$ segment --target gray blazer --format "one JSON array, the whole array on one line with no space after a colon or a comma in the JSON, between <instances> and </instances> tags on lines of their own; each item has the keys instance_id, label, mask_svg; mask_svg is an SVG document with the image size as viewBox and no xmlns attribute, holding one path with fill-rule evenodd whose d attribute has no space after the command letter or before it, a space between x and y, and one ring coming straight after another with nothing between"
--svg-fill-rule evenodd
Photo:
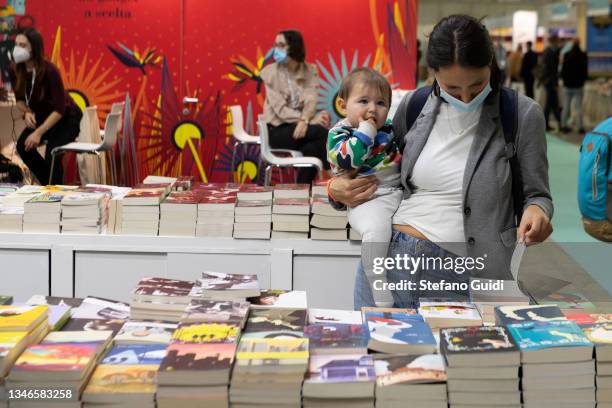
<instances>
[{"instance_id":1,"label":"gray blazer","mask_svg":"<svg viewBox=\"0 0 612 408\"><path fill-rule=\"evenodd\" d=\"M463 212L465 236L468 256L475 257L485 256L485 270L472 274L476 276L499 279L511 279L509 267L512 253L516 242L517 226L515 222L510 164L505 154L505 141L501 125L498 94L493 92L483 105L482 113L467 161L463 182ZM545 134L545 120L540 106L531 99L521 95L518 101L518 125L515 143L523 182L524 208L533 204L538 205L552 220L553 206L549 188L547 149ZM413 168L426 143L440 108L441 98L432 94L411 129L406 128L406 111L412 92L404 97L393 119L393 126L403 150L401 176L404 189L404 199L409 199L412 192L410 180Z\"/></svg>"}]
</instances>

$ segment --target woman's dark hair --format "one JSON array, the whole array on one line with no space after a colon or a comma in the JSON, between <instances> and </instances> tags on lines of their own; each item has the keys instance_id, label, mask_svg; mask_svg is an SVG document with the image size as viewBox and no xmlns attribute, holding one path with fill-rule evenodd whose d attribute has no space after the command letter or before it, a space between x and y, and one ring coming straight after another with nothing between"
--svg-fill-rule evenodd
<instances>
[{"instance_id":1,"label":"woman's dark hair","mask_svg":"<svg viewBox=\"0 0 612 408\"><path fill-rule=\"evenodd\" d=\"M45 61L43 37L37 30L31 27L27 27L19 30L16 35L22 35L26 37L31 46L31 61L33 62L36 73L36 82L38 85L44 76L45 70ZM16 93L23 95L25 94L26 82L26 63L22 63L16 64L15 70L16 76L16 82L15 87Z\"/></svg>"},{"instance_id":2,"label":"woman's dark hair","mask_svg":"<svg viewBox=\"0 0 612 408\"><path fill-rule=\"evenodd\" d=\"M284 36L288 46L288 56L300 63L305 62L306 52L304 43L303 38L300 32L296 30L286 30L279 32Z\"/></svg>"},{"instance_id":3,"label":"woman's dark hair","mask_svg":"<svg viewBox=\"0 0 612 408\"><path fill-rule=\"evenodd\" d=\"M463 67L477 68L490 67L491 71L490 84L494 92L499 90L501 86L501 72L496 61L493 43L487 30L480 20L468 15L451 15L444 18L437 23L430 34L427 53L427 63L430 68L436 71L442 68L457 64ZM439 96L439 85L434 82L434 93Z\"/></svg>"}]
</instances>

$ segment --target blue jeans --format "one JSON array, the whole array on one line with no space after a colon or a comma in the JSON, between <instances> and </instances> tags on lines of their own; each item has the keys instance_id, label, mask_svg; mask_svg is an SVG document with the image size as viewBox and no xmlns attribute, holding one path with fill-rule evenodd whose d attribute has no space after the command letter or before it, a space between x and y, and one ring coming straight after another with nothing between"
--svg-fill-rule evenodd
<instances>
[{"instance_id":1,"label":"blue jeans","mask_svg":"<svg viewBox=\"0 0 612 408\"><path fill-rule=\"evenodd\" d=\"M394 307L407 308L416 308L420 298L440 298L457 301L469 301L469 283L470 277L468 271L461 274L438 267L440 265L430 265L429 269L420 267L412 271L395 268L387 270L387 282L392 283L398 283L404 280L415 283L414 290L392 290L392 295L394 299ZM402 257L406 255L411 258L426 258L438 259L458 258L455 254L449 252L430 241L421 240L406 234L394 230L387 258L395 258L397 254ZM365 306L374 306L372 291L364 272L361 262L357 270L354 291L354 309L358 310ZM421 282L437 283L443 281L447 283L458 283L466 285L468 289L438 290L430 288L421 288Z\"/></svg>"}]
</instances>

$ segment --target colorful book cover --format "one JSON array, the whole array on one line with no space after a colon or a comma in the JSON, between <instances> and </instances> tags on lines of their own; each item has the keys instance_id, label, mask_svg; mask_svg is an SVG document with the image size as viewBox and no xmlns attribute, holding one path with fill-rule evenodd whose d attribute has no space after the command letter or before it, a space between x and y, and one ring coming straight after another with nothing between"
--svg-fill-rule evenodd
<instances>
[{"instance_id":1,"label":"colorful book cover","mask_svg":"<svg viewBox=\"0 0 612 408\"><path fill-rule=\"evenodd\" d=\"M597 309L595 305L579 293L568 293L558 292L550 294L543 299L538 299L538 304L547 305L555 305L564 310L574 310L577 312Z\"/></svg>"},{"instance_id":2,"label":"colorful book cover","mask_svg":"<svg viewBox=\"0 0 612 408\"><path fill-rule=\"evenodd\" d=\"M102 360L100 364L111 365L160 365L166 354L167 344L153 344L115 344Z\"/></svg>"},{"instance_id":3,"label":"colorful book cover","mask_svg":"<svg viewBox=\"0 0 612 408\"><path fill-rule=\"evenodd\" d=\"M96 204L100 205L101 203L107 195L103 193L87 192L74 192L64 196L62 200L62 205L81 205Z\"/></svg>"},{"instance_id":4,"label":"colorful book cover","mask_svg":"<svg viewBox=\"0 0 612 408\"><path fill-rule=\"evenodd\" d=\"M247 300L254 306L285 308L306 309L307 307L307 296L305 291L270 290L262 290L260 296L247 298Z\"/></svg>"},{"instance_id":5,"label":"colorful book cover","mask_svg":"<svg viewBox=\"0 0 612 408\"><path fill-rule=\"evenodd\" d=\"M312 308L308 312L308 320L309 324L322 323L333 323L348 324L359 325L363 324L362 316L359 311L345 310L319 309Z\"/></svg>"},{"instance_id":6,"label":"colorful book cover","mask_svg":"<svg viewBox=\"0 0 612 408\"><path fill-rule=\"evenodd\" d=\"M246 289L251 290L259 290L259 286L257 278L257 275L253 274L250 275L246 274L233 274L217 272L203 272L201 278L197 280L196 285L193 289L210 290L242 290Z\"/></svg>"},{"instance_id":7,"label":"colorful book cover","mask_svg":"<svg viewBox=\"0 0 612 408\"><path fill-rule=\"evenodd\" d=\"M261 339L251 338L242 340L239 345L236 355L237 360L299 360L307 360L309 356L308 348L309 344L308 339Z\"/></svg>"},{"instance_id":8,"label":"colorful book cover","mask_svg":"<svg viewBox=\"0 0 612 408\"><path fill-rule=\"evenodd\" d=\"M172 192L163 202L163 204L190 204L194 205L198 204L199 200L198 194L193 191L183 191L179 192Z\"/></svg>"},{"instance_id":9,"label":"colorful book cover","mask_svg":"<svg viewBox=\"0 0 612 408\"><path fill-rule=\"evenodd\" d=\"M298 331L303 332L306 321L306 310L302 309L256 309L251 311L249 318L247 322L246 332L261 332L285 330L292 331Z\"/></svg>"},{"instance_id":10,"label":"colorful book cover","mask_svg":"<svg viewBox=\"0 0 612 408\"><path fill-rule=\"evenodd\" d=\"M376 377L373 359L371 355L364 355L356 354L354 355L314 355L310 357L308 378L305 381L309 383L335 383L358 382L374 382Z\"/></svg>"},{"instance_id":11,"label":"colorful book cover","mask_svg":"<svg viewBox=\"0 0 612 408\"><path fill-rule=\"evenodd\" d=\"M173 344L168 347L166 356L163 360L159 370L167 372L174 371L183 371L187 370L192 371L229 370L233 361L236 349L236 344L207 344L203 345L197 344Z\"/></svg>"},{"instance_id":12,"label":"colorful book cover","mask_svg":"<svg viewBox=\"0 0 612 408\"><path fill-rule=\"evenodd\" d=\"M94 372L84 393L115 394L128 394L132 393L143 394L151 394L152 399L156 390L156 376L159 365L99 365Z\"/></svg>"},{"instance_id":13,"label":"colorful book cover","mask_svg":"<svg viewBox=\"0 0 612 408\"><path fill-rule=\"evenodd\" d=\"M458 302L429 302L421 301L418 311L423 316L426 321L429 318L440 318L463 319L480 319L480 314L476 306L470 303Z\"/></svg>"},{"instance_id":14,"label":"colorful book cover","mask_svg":"<svg viewBox=\"0 0 612 408\"><path fill-rule=\"evenodd\" d=\"M237 198L235 193L224 193L222 194L208 194L199 196L198 200L198 204L230 204L235 205Z\"/></svg>"},{"instance_id":15,"label":"colorful book cover","mask_svg":"<svg viewBox=\"0 0 612 408\"><path fill-rule=\"evenodd\" d=\"M247 302L200 299L192 299L186 308L182 318L189 321L210 322L227 322L240 323L245 319L249 309L249 303Z\"/></svg>"},{"instance_id":16,"label":"colorful book cover","mask_svg":"<svg viewBox=\"0 0 612 408\"><path fill-rule=\"evenodd\" d=\"M369 338L382 342L400 344L437 344L428 323L424 322L421 316L402 313L387 313L369 312L365 314L365 320L368 330Z\"/></svg>"},{"instance_id":17,"label":"colorful book cover","mask_svg":"<svg viewBox=\"0 0 612 408\"><path fill-rule=\"evenodd\" d=\"M241 338L241 342L245 339L250 339L254 338L263 339L300 339L306 337L304 333L297 331L278 330L280 331L249 332L242 333Z\"/></svg>"},{"instance_id":18,"label":"colorful book cover","mask_svg":"<svg viewBox=\"0 0 612 408\"><path fill-rule=\"evenodd\" d=\"M48 307L43 305L19 305L21 306L13 305L0 306L0 331L4 330L15 331L18 329L22 328L27 331L38 321L43 318L48 314Z\"/></svg>"},{"instance_id":19,"label":"colorful book cover","mask_svg":"<svg viewBox=\"0 0 612 408\"><path fill-rule=\"evenodd\" d=\"M612 314L595 314L574 313L570 314L566 314L566 319L574 322L579 325L586 325L602 323L612 323Z\"/></svg>"},{"instance_id":20,"label":"colorful book cover","mask_svg":"<svg viewBox=\"0 0 612 408\"><path fill-rule=\"evenodd\" d=\"M326 348L326 349L345 348L363 348L367 347L367 338L363 324L346 324L324 323L316 323L305 326L304 335L309 339L311 349Z\"/></svg>"},{"instance_id":21,"label":"colorful book cover","mask_svg":"<svg viewBox=\"0 0 612 408\"><path fill-rule=\"evenodd\" d=\"M140 295L149 295L153 294L163 296L186 296L194 285L194 282L190 281L179 280L154 277L147 277L140 280L133 294Z\"/></svg>"},{"instance_id":22,"label":"colorful book cover","mask_svg":"<svg viewBox=\"0 0 612 408\"><path fill-rule=\"evenodd\" d=\"M584 333L588 340L597 345L607 345L612 344L612 322L606 323L600 323L580 325L580 327Z\"/></svg>"},{"instance_id":23,"label":"colorful book cover","mask_svg":"<svg viewBox=\"0 0 612 408\"><path fill-rule=\"evenodd\" d=\"M118 320L116 319L127 320L130 316L130 306L126 303L120 302L94 297L86 297L79 307L73 310L72 317L76 319L105 319Z\"/></svg>"},{"instance_id":24,"label":"colorful book cover","mask_svg":"<svg viewBox=\"0 0 612 408\"><path fill-rule=\"evenodd\" d=\"M112 331L113 335L116 335L127 321L120 319L85 319L71 318L61 329L61 331Z\"/></svg>"},{"instance_id":25,"label":"colorful book cover","mask_svg":"<svg viewBox=\"0 0 612 408\"><path fill-rule=\"evenodd\" d=\"M522 351L543 349L553 347L582 346L594 346L584 334L578 325L573 322L565 321L537 322L532 321L521 323L511 324L507 326L509 331Z\"/></svg>"},{"instance_id":26,"label":"colorful book cover","mask_svg":"<svg viewBox=\"0 0 612 408\"><path fill-rule=\"evenodd\" d=\"M128 200L130 199L145 197L160 197L166 193L167 187L144 187L142 188L134 188L123 198ZM153 184L148 186L154 186Z\"/></svg>"},{"instance_id":27,"label":"colorful book cover","mask_svg":"<svg viewBox=\"0 0 612 408\"><path fill-rule=\"evenodd\" d=\"M29 332L20 331L22 332L0 332L0 359L4 357L18 344L25 340L25 339Z\"/></svg>"},{"instance_id":28,"label":"colorful book cover","mask_svg":"<svg viewBox=\"0 0 612 408\"><path fill-rule=\"evenodd\" d=\"M447 377L444 360L439 354L428 354L420 356L389 356L381 355L379 358L377 355L374 361L376 376L376 382L378 387L402 384L437 383L446 381Z\"/></svg>"},{"instance_id":29,"label":"colorful book cover","mask_svg":"<svg viewBox=\"0 0 612 408\"><path fill-rule=\"evenodd\" d=\"M240 328L238 324L216 323L195 323L191 324L185 323L181 324L172 336L172 343L191 343L195 344L218 343L237 343L240 332Z\"/></svg>"},{"instance_id":30,"label":"colorful book cover","mask_svg":"<svg viewBox=\"0 0 612 408\"><path fill-rule=\"evenodd\" d=\"M179 324L174 323L143 321L127 321L122 327L115 337L115 342L136 342L159 343L163 343L167 344L171 341L173 333L177 328Z\"/></svg>"},{"instance_id":31,"label":"colorful book cover","mask_svg":"<svg viewBox=\"0 0 612 408\"><path fill-rule=\"evenodd\" d=\"M99 343L64 343L62 344L42 344L29 346L16 361L12 371L19 372L67 372L84 370L95 356L99 347Z\"/></svg>"},{"instance_id":32,"label":"colorful book cover","mask_svg":"<svg viewBox=\"0 0 612 408\"><path fill-rule=\"evenodd\" d=\"M441 348L445 353L452 354L483 352L498 352L517 351L518 349L514 340L504 327L496 326L486 326L474 327L465 327L442 329L440 332L440 344Z\"/></svg>"},{"instance_id":33,"label":"colorful book cover","mask_svg":"<svg viewBox=\"0 0 612 408\"><path fill-rule=\"evenodd\" d=\"M30 199L27 203L30 204L44 204L57 203L61 202L65 195L64 194L54 193L49 192L47 193L43 193L36 196Z\"/></svg>"},{"instance_id":34,"label":"colorful book cover","mask_svg":"<svg viewBox=\"0 0 612 408\"><path fill-rule=\"evenodd\" d=\"M539 322L563 321L567 319L557 305L523 305L521 306L501 306L495 308L496 324L505 326L509 324L519 323L532 321Z\"/></svg>"}]
</instances>

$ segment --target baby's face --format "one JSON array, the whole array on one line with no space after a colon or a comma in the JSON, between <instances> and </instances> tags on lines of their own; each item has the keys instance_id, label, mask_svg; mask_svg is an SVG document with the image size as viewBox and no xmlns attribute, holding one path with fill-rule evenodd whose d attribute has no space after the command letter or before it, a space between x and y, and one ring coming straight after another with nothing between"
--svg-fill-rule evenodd
<instances>
[{"instance_id":1,"label":"baby's face","mask_svg":"<svg viewBox=\"0 0 612 408\"><path fill-rule=\"evenodd\" d=\"M375 87L360 83L356 83L353 87L346 102L346 116L351 126L357 128L360 122L366 121L370 119L374 122L374 126L378 129L383 127L387 118L389 107L389 102L385 96Z\"/></svg>"}]
</instances>

